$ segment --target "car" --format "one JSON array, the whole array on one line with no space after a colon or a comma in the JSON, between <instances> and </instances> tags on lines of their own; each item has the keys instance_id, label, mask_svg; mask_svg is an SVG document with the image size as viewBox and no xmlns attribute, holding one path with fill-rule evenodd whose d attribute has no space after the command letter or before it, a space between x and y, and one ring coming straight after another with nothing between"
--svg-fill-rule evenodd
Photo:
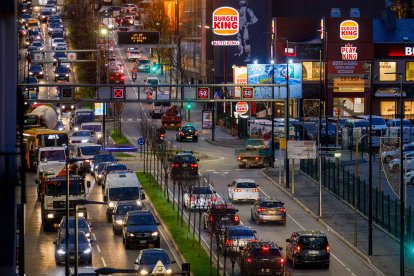
<instances>
[{"instance_id":1,"label":"car","mask_svg":"<svg viewBox=\"0 0 414 276\"><path fill-rule=\"evenodd\" d=\"M278 199L274 198L260 198L252 205L251 212L251 220L256 222L258 224L265 222L279 222L283 225L286 225L286 210L282 201Z\"/></svg>"},{"instance_id":2,"label":"car","mask_svg":"<svg viewBox=\"0 0 414 276\"><path fill-rule=\"evenodd\" d=\"M20 3L18 7L18 9L19 13L24 14L28 12L31 12L30 5L27 3Z\"/></svg>"},{"instance_id":3,"label":"car","mask_svg":"<svg viewBox=\"0 0 414 276\"><path fill-rule=\"evenodd\" d=\"M65 81L69 82L69 77L70 69L68 67L64 66L57 66L54 71L55 75L55 81L61 80L65 80Z\"/></svg>"},{"instance_id":4,"label":"car","mask_svg":"<svg viewBox=\"0 0 414 276\"><path fill-rule=\"evenodd\" d=\"M171 160L171 167L170 171L171 177L175 182L175 180L186 179L198 179L198 163L196 163L200 160L196 158L192 152L188 152L184 151L185 152L180 152L175 155Z\"/></svg>"},{"instance_id":5,"label":"car","mask_svg":"<svg viewBox=\"0 0 414 276\"><path fill-rule=\"evenodd\" d=\"M241 275L245 276L262 275L279 275L281 276L286 275L286 264L285 259L282 252L283 248L278 246L277 244L271 241L251 241L253 242L248 242L241 252L240 265Z\"/></svg>"},{"instance_id":6,"label":"car","mask_svg":"<svg viewBox=\"0 0 414 276\"><path fill-rule=\"evenodd\" d=\"M198 142L198 132L196 128L192 125L190 124L186 124L178 129L177 132L176 137L176 141L180 141L179 142L183 141L190 140L194 142Z\"/></svg>"},{"instance_id":7,"label":"car","mask_svg":"<svg viewBox=\"0 0 414 276\"><path fill-rule=\"evenodd\" d=\"M57 29L63 29L63 24L58 20L54 20L49 23L48 30L48 34L51 35L54 30Z\"/></svg>"},{"instance_id":8,"label":"car","mask_svg":"<svg viewBox=\"0 0 414 276\"><path fill-rule=\"evenodd\" d=\"M223 254L234 253L239 253L242 248L246 246L248 242L257 241L256 230L251 229L249 226L241 225L231 225L223 230L226 232L221 235L222 238L221 247Z\"/></svg>"},{"instance_id":9,"label":"car","mask_svg":"<svg viewBox=\"0 0 414 276\"><path fill-rule=\"evenodd\" d=\"M190 210L202 210L206 209L217 201L217 196L215 191L209 186L191 186L191 190L189 191L184 192L184 206Z\"/></svg>"},{"instance_id":10,"label":"car","mask_svg":"<svg viewBox=\"0 0 414 276\"><path fill-rule=\"evenodd\" d=\"M299 265L305 264L316 265L322 265L324 268L329 269L330 263L330 246L326 234L320 231L306 230L301 231L293 232L290 238L286 239L287 244L286 249L286 259L292 263L293 268L295 268Z\"/></svg>"},{"instance_id":11,"label":"car","mask_svg":"<svg viewBox=\"0 0 414 276\"><path fill-rule=\"evenodd\" d=\"M388 164L392 160L398 158L400 154L400 151L397 147L398 145L398 141L397 144L393 145L397 148L394 150L383 151L381 154L382 162L386 164ZM403 153L404 155L414 152L414 142L412 143L404 144L403 147Z\"/></svg>"},{"instance_id":12,"label":"car","mask_svg":"<svg viewBox=\"0 0 414 276\"><path fill-rule=\"evenodd\" d=\"M123 171L127 171L129 170L125 164L119 163L109 163L103 168L102 173L102 178L100 182L102 185L102 189L104 189L106 184L106 179L107 175L114 172Z\"/></svg>"},{"instance_id":13,"label":"car","mask_svg":"<svg viewBox=\"0 0 414 276\"><path fill-rule=\"evenodd\" d=\"M39 78L43 78L44 76L43 69L42 65L37 63L34 63L30 65L29 70L29 76L33 76Z\"/></svg>"},{"instance_id":14,"label":"car","mask_svg":"<svg viewBox=\"0 0 414 276\"><path fill-rule=\"evenodd\" d=\"M28 28L27 24L27 21L32 18L30 14L26 12L27 13L22 13L20 16L19 23L26 28L27 26Z\"/></svg>"},{"instance_id":15,"label":"car","mask_svg":"<svg viewBox=\"0 0 414 276\"><path fill-rule=\"evenodd\" d=\"M238 210L232 204L226 203L221 203L217 204L213 204L203 213L202 220L203 224L203 228L210 232L218 230L223 228L227 225L240 225L240 219L238 213L237 215Z\"/></svg>"},{"instance_id":16,"label":"car","mask_svg":"<svg viewBox=\"0 0 414 276\"><path fill-rule=\"evenodd\" d=\"M69 144L69 153L72 159L73 158L79 158L80 160L76 162L76 166L78 171L78 174L83 176L87 173L91 172L91 168L93 167L93 157L99 152L103 150L103 149L102 145L91 143L78 143L72 144L73 143Z\"/></svg>"},{"instance_id":17,"label":"car","mask_svg":"<svg viewBox=\"0 0 414 276\"><path fill-rule=\"evenodd\" d=\"M48 8L43 8L43 9L40 13L38 17L39 21L45 23L49 20L48 19L53 13L52 9Z\"/></svg>"},{"instance_id":18,"label":"car","mask_svg":"<svg viewBox=\"0 0 414 276\"><path fill-rule=\"evenodd\" d=\"M120 72L114 72L110 73L109 79L109 83L112 84L124 84L124 75Z\"/></svg>"},{"instance_id":19,"label":"car","mask_svg":"<svg viewBox=\"0 0 414 276\"><path fill-rule=\"evenodd\" d=\"M61 37L55 37L57 38L53 38L52 41L52 49L56 49L55 48L57 45L57 43L65 43L66 45L65 39Z\"/></svg>"},{"instance_id":20,"label":"car","mask_svg":"<svg viewBox=\"0 0 414 276\"><path fill-rule=\"evenodd\" d=\"M405 174L404 178L406 186L407 185L414 185L414 170L410 171L409 171Z\"/></svg>"},{"instance_id":21,"label":"car","mask_svg":"<svg viewBox=\"0 0 414 276\"><path fill-rule=\"evenodd\" d=\"M376 135L381 136L385 134L387 129L387 124L385 120L382 116L375 115L371 115L372 117L372 127L373 133L374 131ZM357 118L359 119L370 120L370 115L358 115Z\"/></svg>"},{"instance_id":22,"label":"car","mask_svg":"<svg viewBox=\"0 0 414 276\"><path fill-rule=\"evenodd\" d=\"M128 3L123 5L122 4L121 11L121 12L126 13L133 13L137 11L137 5L135 4Z\"/></svg>"},{"instance_id":23,"label":"car","mask_svg":"<svg viewBox=\"0 0 414 276\"><path fill-rule=\"evenodd\" d=\"M234 179L231 184L228 184L228 197L231 202L244 201L252 201L254 202L259 199L259 185L255 183L256 182L252 179Z\"/></svg>"},{"instance_id":24,"label":"car","mask_svg":"<svg viewBox=\"0 0 414 276\"><path fill-rule=\"evenodd\" d=\"M38 79L34 76L30 76L26 78L24 82L25 83L30 85L31 84L37 84L39 83ZM29 93L30 94L32 92L37 93L39 92L39 88L37 85L36 87L32 86L25 86L24 88L25 92Z\"/></svg>"},{"instance_id":25,"label":"car","mask_svg":"<svg viewBox=\"0 0 414 276\"><path fill-rule=\"evenodd\" d=\"M414 169L413 165L414 163L410 162L414 159L414 152L409 152L403 155L403 168L408 170L412 170ZM388 165L391 170L395 170L400 168L401 160L400 158L394 158L396 159L392 159L388 164Z\"/></svg>"},{"instance_id":26,"label":"car","mask_svg":"<svg viewBox=\"0 0 414 276\"><path fill-rule=\"evenodd\" d=\"M103 124L100 122L89 122L87 123L82 123L80 127L81 130L89 130L94 131L97 139L97 143L103 144Z\"/></svg>"},{"instance_id":27,"label":"car","mask_svg":"<svg viewBox=\"0 0 414 276\"><path fill-rule=\"evenodd\" d=\"M46 3L45 8L47 8L51 10L53 12L51 13L56 13L57 9L56 8L56 4L54 3Z\"/></svg>"},{"instance_id":28,"label":"car","mask_svg":"<svg viewBox=\"0 0 414 276\"><path fill-rule=\"evenodd\" d=\"M132 49L134 50L129 50L127 53L127 57L128 61L134 61L140 58L141 58L141 51L137 49Z\"/></svg>"},{"instance_id":29,"label":"car","mask_svg":"<svg viewBox=\"0 0 414 276\"><path fill-rule=\"evenodd\" d=\"M54 242L55 246L55 261L57 265L65 263L66 259L66 254L69 253L70 261L74 261L75 249L75 235L72 233L70 233L68 238L69 242L69 252L66 252L66 235L61 234ZM86 236L84 232L78 232L78 251L79 263L83 263L86 265L92 265L92 247Z\"/></svg>"},{"instance_id":30,"label":"car","mask_svg":"<svg viewBox=\"0 0 414 276\"><path fill-rule=\"evenodd\" d=\"M172 266L176 261L171 261L167 253L164 249L155 248L153 249L147 249L141 250L134 263L137 276L138 275L145 275L149 274L154 275L173 275L174 273ZM159 262L163 264L158 266Z\"/></svg>"},{"instance_id":31,"label":"car","mask_svg":"<svg viewBox=\"0 0 414 276\"><path fill-rule=\"evenodd\" d=\"M112 216L112 225L113 231L115 235L118 235L122 234L122 225L125 217L129 211L142 210L142 205L138 204L137 201L120 201L115 205Z\"/></svg>"},{"instance_id":32,"label":"car","mask_svg":"<svg viewBox=\"0 0 414 276\"><path fill-rule=\"evenodd\" d=\"M127 249L134 245L148 247L146 246L152 245L157 248L161 247L160 246L160 236L158 228L159 223L155 219L152 213L148 210L138 210L134 211L129 211L125 217L122 227L122 233L123 243L126 249Z\"/></svg>"},{"instance_id":33,"label":"car","mask_svg":"<svg viewBox=\"0 0 414 276\"><path fill-rule=\"evenodd\" d=\"M76 143L95 143L96 141L95 132L88 130L80 130L78 131L74 131L70 137L70 138L69 142L73 144Z\"/></svg>"},{"instance_id":34,"label":"car","mask_svg":"<svg viewBox=\"0 0 414 276\"><path fill-rule=\"evenodd\" d=\"M62 28L57 28L53 29L50 33L50 36L52 39L57 38L65 38L66 35L64 29Z\"/></svg>"},{"instance_id":35,"label":"car","mask_svg":"<svg viewBox=\"0 0 414 276\"><path fill-rule=\"evenodd\" d=\"M109 163L115 162L116 164L117 160L110 152L104 151L95 155L93 159L94 166L92 169L93 174L94 172L96 167L101 163L106 163L111 162ZM83 127L80 128L83 129Z\"/></svg>"},{"instance_id":36,"label":"car","mask_svg":"<svg viewBox=\"0 0 414 276\"><path fill-rule=\"evenodd\" d=\"M112 162L100 162L99 164L95 164L94 167L94 173L95 181L98 185L102 185L103 179L103 173L102 175L103 170L107 164L109 164Z\"/></svg>"},{"instance_id":37,"label":"car","mask_svg":"<svg viewBox=\"0 0 414 276\"><path fill-rule=\"evenodd\" d=\"M54 66L58 65L58 67L66 68L66 71L65 69L59 69L60 71L65 72L65 78L64 78L60 73L58 77L57 75L58 79L67 79L65 80L69 81L69 71L67 71L69 68L66 66L61 66L61 64L63 61L67 61L67 57L66 53L62 52L55 52L54 56L53 57L53 64ZM55 81L57 80L55 77Z\"/></svg>"},{"instance_id":38,"label":"car","mask_svg":"<svg viewBox=\"0 0 414 276\"><path fill-rule=\"evenodd\" d=\"M147 58L143 59L141 58L142 59L137 59L136 63L136 67L138 72L144 72L149 73L150 71L150 60Z\"/></svg>"},{"instance_id":39,"label":"car","mask_svg":"<svg viewBox=\"0 0 414 276\"><path fill-rule=\"evenodd\" d=\"M36 29L36 30L40 29L40 23L38 19L31 18L26 21L27 23L27 28L30 29Z\"/></svg>"},{"instance_id":40,"label":"car","mask_svg":"<svg viewBox=\"0 0 414 276\"><path fill-rule=\"evenodd\" d=\"M78 216L78 232L84 232L89 242L92 236L92 225L88 223L88 222L84 216L84 214L80 214L83 216ZM64 216L59 224L57 228L58 230L58 235L64 235L66 230L66 216ZM69 229L70 233L74 232L75 226L75 219L72 215L70 218L69 216Z\"/></svg>"}]
</instances>

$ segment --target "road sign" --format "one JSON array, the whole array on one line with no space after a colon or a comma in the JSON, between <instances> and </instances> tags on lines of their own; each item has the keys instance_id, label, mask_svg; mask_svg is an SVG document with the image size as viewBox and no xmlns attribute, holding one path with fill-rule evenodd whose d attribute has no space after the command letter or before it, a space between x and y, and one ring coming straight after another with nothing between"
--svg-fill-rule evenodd
<instances>
[{"instance_id":1,"label":"road sign","mask_svg":"<svg viewBox=\"0 0 414 276\"><path fill-rule=\"evenodd\" d=\"M316 141L300 141L288 140L287 151L288 149L288 159L316 159L317 155L316 154Z\"/></svg>"},{"instance_id":2,"label":"road sign","mask_svg":"<svg viewBox=\"0 0 414 276\"><path fill-rule=\"evenodd\" d=\"M43 59L43 53L34 53L34 61L42 61Z\"/></svg>"},{"instance_id":3,"label":"road sign","mask_svg":"<svg viewBox=\"0 0 414 276\"><path fill-rule=\"evenodd\" d=\"M126 44L133 44L137 45L150 44L159 44L160 42L160 34L159 32L149 31L129 31L127 32L118 32L118 43L119 45Z\"/></svg>"},{"instance_id":4,"label":"road sign","mask_svg":"<svg viewBox=\"0 0 414 276\"><path fill-rule=\"evenodd\" d=\"M143 137L138 138L138 142L137 140L138 145L143 146L145 143L145 141Z\"/></svg>"},{"instance_id":5,"label":"road sign","mask_svg":"<svg viewBox=\"0 0 414 276\"><path fill-rule=\"evenodd\" d=\"M112 98L115 99L125 99L124 87L114 87L113 89Z\"/></svg>"},{"instance_id":6,"label":"road sign","mask_svg":"<svg viewBox=\"0 0 414 276\"><path fill-rule=\"evenodd\" d=\"M156 275L157 273L164 274L166 271L166 269L161 260L158 260L154 267L154 268L152 272L152 274Z\"/></svg>"},{"instance_id":7,"label":"road sign","mask_svg":"<svg viewBox=\"0 0 414 276\"><path fill-rule=\"evenodd\" d=\"M200 87L198 88L197 89L197 98L200 99L209 99L209 88L207 87Z\"/></svg>"},{"instance_id":8,"label":"road sign","mask_svg":"<svg viewBox=\"0 0 414 276\"><path fill-rule=\"evenodd\" d=\"M236 106L235 107L235 112L239 113L240 114L245 114L248 110L248 103L246 102L237 102Z\"/></svg>"},{"instance_id":9,"label":"road sign","mask_svg":"<svg viewBox=\"0 0 414 276\"><path fill-rule=\"evenodd\" d=\"M253 87L243 87L242 90L242 98L250 99L254 97L254 92Z\"/></svg>"},{"instance_id":10,"label":"road sign","mask_svg":"<svg viewBox=\"0 0 414 276\"><path fill-rule=\"evenodd\" d=\"M341 147L318 147L317 149L317 153L318 157L336 157L334 156L339 154L338 153L340 154Z\"/></svg>"},{"instance_id":11,"label":"road sign","mask_svg":"<svg viewBox=\"0 0 414 276\"><path fill-rule=\"evenodd\" d=\"M76 53L70 52L67 54L67 58L69 61L73 61L77 59L77 57Z\"/></svg>"}]
</instances>

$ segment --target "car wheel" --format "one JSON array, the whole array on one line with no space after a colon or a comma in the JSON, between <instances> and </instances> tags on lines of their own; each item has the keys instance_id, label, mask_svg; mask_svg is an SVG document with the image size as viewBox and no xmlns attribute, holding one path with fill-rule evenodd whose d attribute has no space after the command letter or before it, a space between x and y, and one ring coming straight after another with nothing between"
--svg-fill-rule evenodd
<instances>
[{"instance_id":1,"label":"car wheel","mask_svg":"<svg viewBox=\"0 0 414 276\"><path fill-rule=\"evenodd\" d=\"M251 211L251 221L254 221L253 213Z\"/></svg>"},{"instance_id":2,"label":"car wheel","mask_svg":"<svg viewBox=\"0 0 414 276\"><path fill-rule=\"evenodd\" d=\"M112 217L109 215L107 215L107 222L112 222Z\"/></svg>"}]
</instances>

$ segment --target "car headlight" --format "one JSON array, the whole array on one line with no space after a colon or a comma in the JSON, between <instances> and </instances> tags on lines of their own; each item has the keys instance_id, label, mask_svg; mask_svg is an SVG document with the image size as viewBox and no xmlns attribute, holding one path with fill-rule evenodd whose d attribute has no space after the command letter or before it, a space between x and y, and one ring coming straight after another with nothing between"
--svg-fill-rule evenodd
<instances>
[{"instance_id":1,"label":"car headlight","mask_svg":"<svg viewBox=\"0 0 414 276\"><path fill-rule=\"evenodd\" d=\"M84 213L83 212L79 212L78 215L80 217L84 217Z\"/></svg>"},{"instance_id":2,"label":"car headlight","mask_svg":"<svg viewBox=\"0 0 414 276\"><path fill-rule=\"evenodd\" d=\"M174 271L170 268L166 270L166 274L172 274L173 272Z\"/></svg>"},{"instance_id":3,"label":"car headlight","mask_svg":"<svg viewBox=\"0 0 414 276\"><path fill-rule=\"evenodd\" d=\"M47 214L47 218L49 219L53 219L54 218L54 214L52 212L51 214Z\"/></svg>"},{"instance_id":4,"label":"car headlight","mask_svg":"<svg viewBox=\"0 0 414 276\"><path fill-rule=\"evenodd\" d=\"M59 74L55 74L55 77L59 77Z\"/></svg>"},{"instance_id":5,"label":"car headlight","mask_svg":"<svg viewBox=\"0 0 414 276\"><path fill-rule=\"evenodd\" d=\"M152 237L156 237L160 234L156 231L152 233L151 235Z\"/></svg>"},{"instance_id":6,"label":"car headlight","mask_svg":"<svg viewBox=\"0 0 414 276\"><path fill-rule=\"evenodd\" d=\"M127 233L128 236L133 237L134 237L134 233Z\"/></svg>"},{"instance_id":7,"label":"car headlight","mask_svg":"<svg viewBox=\"0 0 414 276\"><path fill-rule=\"evenodd\" d=\"M84 235L88 238L91 236L90 232L88 232Z\"/></svg>"},{"instance_id":8,"label":"car headlight","mask_svg":"<svg viewBox=\"0 0 414 276\"><path fill-rule=\"evenodd\" d=\"M143 270L140 271L140 275L147 275L148 273L148 271L143 269Z\"/></svg>"},{"instance_id":9,"label":"car headlight","mask_svg":"<svg viewBox=\"0 0 414 276\"><path fill-rule=\"evenodd\" d=\"M142 204L141 200L138 200L136 201L137 205L142 206Z\"/></svg>"},{"instance_id":10,"label":"car headlight","mask_svg":"<svg viewBox=\"0 0 414 276\"><path fill-rule=\"evenodd\" d=\"M123 222L123 220L121 219L117 219L116 221L116 225L117 224L121 225Z\"/></svg>"},{"instance_id":11,"label":"car headlight","mask_svg":"<svg viewBox=\"0 0 414 276\"><path fill-rule=\"evenodd\" d=\"M98 177L100 179L103 177L102 174L99 174Z\"/></svg>"},{"instance_id":12,"label":"car headlight","mask_svg":"<svg viewBox=\"0 0 414 276\"><path fill-rule=\"evenodd\" d=\"M88 248L84 250L83 253L86 254L90 254L92 252L91 248Z\"/></svg>"},{"instance_id":13,"label":"car headlight","mask_svg":"<svg viewBox=\"0 0 414 276\"><path fill-rule=\"evenodd\" d=\"M67 253L62 249L60 249L56 252L60 255L63 255Z\"/></svg>"},{"instance_id":14,"label":"car headlight","mask_svg":"<svg viewBox=\"0 0 414 276\"><path fill-rule=\"evenodd\" d=\"M79 129L79 127L75 127L74 130L74 131L78 131Z\"/></svg>"},{"instance_id":15,"label":"car headlight","mask_svg":"<svg viewBox=\"0 0 414 276\"><path fill-rule=\"evenodd\" d=\"M68 75L70 74L65 74L66 77L70 76Z\"/></svg>"},{"instance_id":16,"label":"car headlight","mask_svg":"<svg viewBox=\"0 0 414 276\"><path fill-rule=\"evenodd\" d=\"M114 202L109 202L108 206L111 208L114 208L115 204Z\"/></svg>"},{"instance_id":17,"label":"car headlight","mask_svg":"<svg viewBox=\"0 0 414 276\"><path fill-rule=\"evenodd\" d=\"M100 138L102 137L102 134L98 134L97 137Z\"/></svg>"},{"instance_id":18,"label":"car headlight","mask_svg":"<svg viewBox=\"0 0 414 276\"><path fill-rule=\"evenodd\" d=\"M29 72L29 75L33 75L33 72Z\"/></svg>"},{"instance_id":19,"label":"car headlight","mask_svg":"<svg viewBox=\"0 0 414 276\"><path fill-rule=\"evenodd\" d=\"M40 75L43 75L43 72L39 72Z\"/></svg>"}]
</instances>

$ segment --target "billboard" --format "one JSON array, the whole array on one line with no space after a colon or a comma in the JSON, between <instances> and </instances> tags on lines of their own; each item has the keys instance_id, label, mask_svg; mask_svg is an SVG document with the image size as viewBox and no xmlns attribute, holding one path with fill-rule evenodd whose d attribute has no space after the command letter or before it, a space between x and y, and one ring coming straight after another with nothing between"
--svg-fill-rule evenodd
<instances>
[{"instance_id":1,"label":"billboard","mask_svg":"<svg viewBox=\"0 0 414 276\"><path fill-rule=\"evenodd\" d=\"M302 98L302 65L298 63L289 64L289 68L287 68L287 64L247 64L247 78L248 84L273 84L271 83L286 85L286 77L288 73L290 98ZM272 87L255 87L254 98L263 99L272 99ZM276 86L274 93L274 98L286 99L286 87L281 87L280 89Z\"/></svg>"},{"instance_id":2,"label":"billboard","mask_svg":"<svg viewBox=\"0 0 414 276\"><path fill-rule=\"evenodd\" d=\"M233 82L236 86L238 84L247 84L247 67L245 66L234 66L233 69ZM241 94L241 89L242 88L235 86L234 93L233 97L234 96L236 98L240 98Z\"/></svg>"},{"instance_id":3,"label":"billboard","mask_svg":"<svg viewBox=\"0 0 414 276\"><path fill-rule=\"evenodd\" d=\"M256 60L264 62L270 60L271 32L272 25L271 22L271 1L267 0L241 0L237 1L233 0L218 0L214 2L211 12L211 17L207 16L208 23L212 28L212 35L210 44L214 46L215 71L218 76L225 73L223 69L225 62L228 69L227 72L231 72L231 65L244 66Z\"/></svg>"},{"instance_id":4,"label":"billboard","mask_svg":"<svg viewBox=\"0 0 414 276\"><path fill-rule=\"evenodd\" d=\"M134 45L153 44L159 44L160 42L160 33L158 32L152 32L144 31L136 32L129 31L125 32L118 32L118 43L119 45L126 44Z\"/></svg>"}]
</instances>

